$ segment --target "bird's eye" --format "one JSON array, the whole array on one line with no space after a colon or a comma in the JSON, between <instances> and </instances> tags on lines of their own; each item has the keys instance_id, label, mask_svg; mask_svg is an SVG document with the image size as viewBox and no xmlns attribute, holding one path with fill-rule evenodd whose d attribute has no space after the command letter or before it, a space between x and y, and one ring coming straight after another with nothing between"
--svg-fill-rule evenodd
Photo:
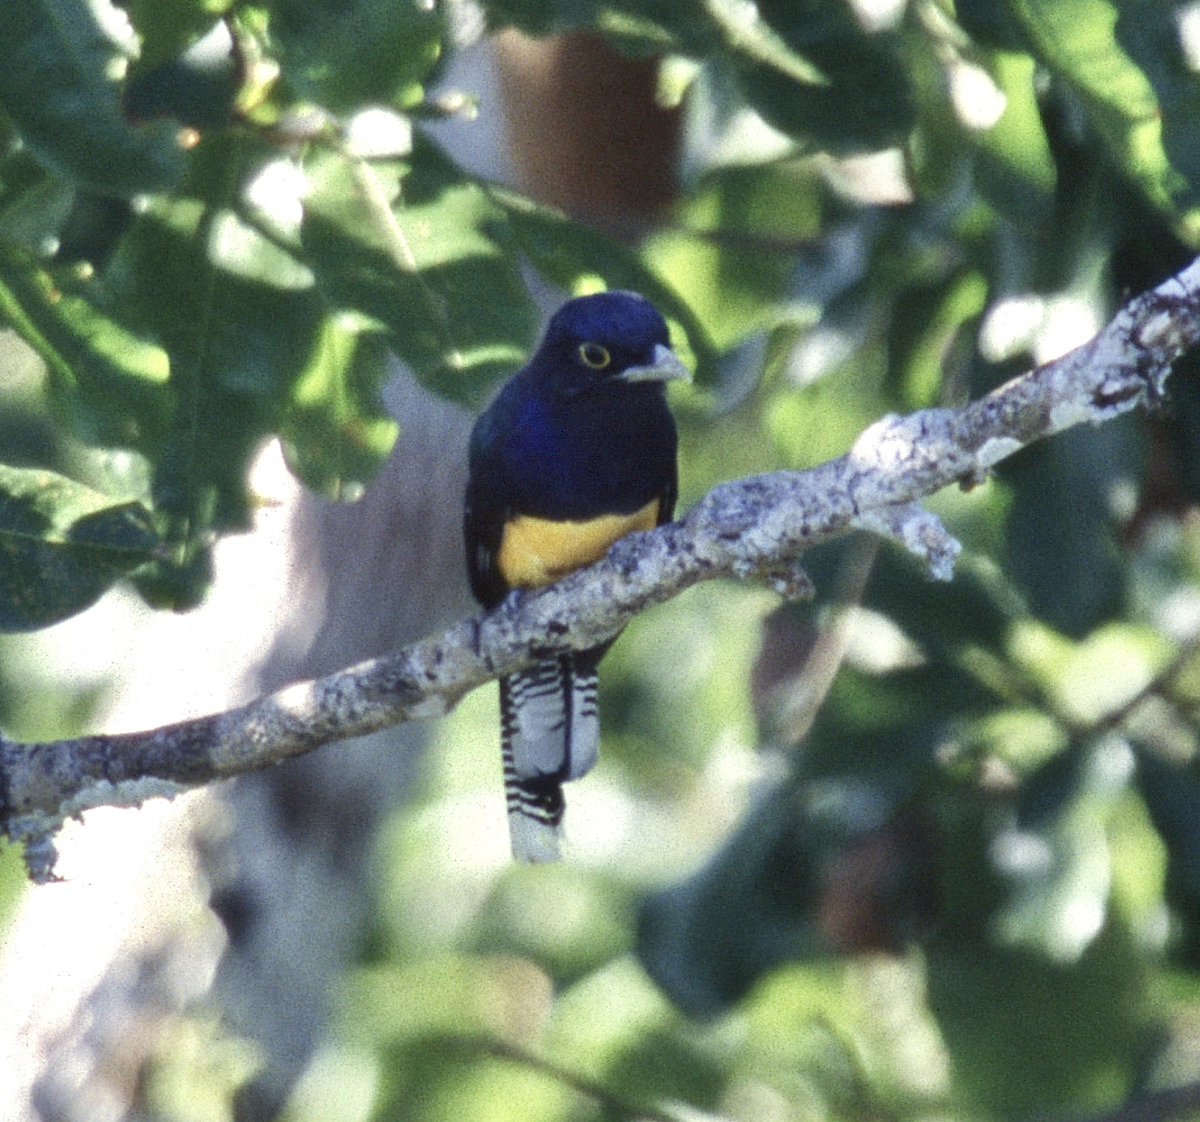
<instances>
[{"instance_id":1,"label":"bird's eye","mask_svg":"<svg viewBox=\"0 0 1200 1122\"><path fill-rule=\"evenodd\" d=\"M610 352L602 345L592 342L584 342L578 349L578 353L581 360L585 365L594 370L601 370L608 366L611 360Z\"/></svg>"}]
</instances>

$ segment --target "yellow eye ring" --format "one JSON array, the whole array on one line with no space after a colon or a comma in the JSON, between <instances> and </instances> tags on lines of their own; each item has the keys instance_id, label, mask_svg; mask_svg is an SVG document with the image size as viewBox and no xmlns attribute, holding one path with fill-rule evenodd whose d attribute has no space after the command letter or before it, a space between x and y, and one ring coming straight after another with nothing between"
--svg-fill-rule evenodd
<instances>
[{"instance_id":1,"label":"yellow eye ring","mask_svg":"<svg viewBox=\"0 0 1200 1122\"><path fill-rule=\"evenodd\" d=\"M581 361L588 367L594 370L601 370L608 366L611 360L611 356L607 348L594 342L586 342L579 345L578 352Z\"/></svg>"}]
</instances>

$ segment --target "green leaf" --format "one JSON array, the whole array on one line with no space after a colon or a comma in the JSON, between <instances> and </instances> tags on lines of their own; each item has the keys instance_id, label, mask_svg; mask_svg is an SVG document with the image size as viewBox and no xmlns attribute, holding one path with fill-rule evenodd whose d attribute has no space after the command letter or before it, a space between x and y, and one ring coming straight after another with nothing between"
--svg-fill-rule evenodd
<instances>
[{"instance_id":1,"label":"green leaf","mask_svg":"<svg viewBox=\"0 0 1200 1122\"><path fill-rule=\"evenodd\" d=\"M1174 199L1175 209L1186 211L1186 224L1194 239L1200 232L1200 140L1195 124L1200 114L1200 86L1193 62L1185 58L1181 46L1181 9L1155 1L1124 0L1116 27L1116 39L1153 85L1161 115L1162 144L1172 168L1182 173L1187 185Z\"/></svg>"},{"instance_id":2,"label":"green leaf","mask_svg":"<svg viewBox=\"0 0 1200 1122\"><path fill-rule=\"evenodd\" d=\"M1136 484L1141 459L1132 427L1122 421L1099 428L1078 428L1058 435L1054 440L1030 448L1002 464L997 474L1013 487L1013 500L1008 519L1005 569L1036 615L1067 635L1080 637L1120 610L1126 574L1117 550L1114 520L1110 505L1114 486Z\"/></svg>"},{"instance_id":3,"label":"green leaf","mask_svg":"<svg viewBox=\"0 0 1200 1122\"><path fill-rule=\"evenodd\" d=\"M1014 19L1006 0L956 0L954 9L956 18L961 27L977 42L985 46L998 48L1007 51L1020 51L1026 49L1028 45L1018 22Z\"/></svg>"},{"instance_id":4,"label":"green leaf","mask_svg":"<svg viewBox=\"0 0 1200 1122\"><path fill-rule=\"evenodd\" d=\"M831 151L846 152L877 148L903 140L916 116L895 33L865 33L848 6L839 0L811 0L803 4L777 0L750 5L737 0L619 0L607 3L579 3L568 0L542 0L536 3L493 0L485 5L492 27L514 25L535 36L581 28L601 31L629 51L679 54L734 72L748 100L771 125L792 136Z\"/></svg>"},{"instance_id":5,"label":"green leaf","mask_svg":"<svg viewBox=\"0 0 1200 1122\"><path fill-rule=\"evenodd\" d=\"M1004 111L992 127L972 136L978 143L979 153L976 180L982 193L1007 219L1020 227L1030 227L1049 218L1056 175L1054 161L1043 125L1035 91L1035 64L1031 57L1023 53L996 51L991 55L989 71L1005 99Z\"/></svg>"},{"instance_id":6,"label":"green leaf","mask_svg":"<svg viewBox=\"0 0 1200 1122\"><path fill-rule=\"evenodd\" d=\"M292 387L279 429L286 461L293 472L311 489L335 499L350 500L361 494L363 483L377 472L391 450L399 426L383 407L378 390L386 379L388 353L380 332L348 315L324 317L306 365Z\"/></svg>"},{"instance_id":7,"label":"green leaf","mask_svg":"<svg viewBox=\"0 0 1200 1122\"><path fill-rule=\"evenodd\" d=\"M233 0L123 0L124 7L140 38L139 65L155 66L177 56L211 28L215 20L233 7Z\"/></svg>"},{"instance_id":8,"label":"green leaf","mask_svg":"<svg viewBox=\"0 0 1200 1122\"><path fill-rule=\"evenodd\" d=\"M1171 451L1178 484L1191 503L1200 502L1200 356L1194 351L1181 357L1176 364L1171 382L1170 399L1171 407L1163 422L1170 439Z\"/></svg>"},{"instance_id":9,"label":"green leaf","mask_svg":"<svg viewBox=\"0 0 1200 1122\"><path fill-rule=\"evenodd\" d=\"M1103 741L1096 743L1076 742L1050 759L1023 783L1016 822L997 836L993 846L994 859L1009 884L1008 898L994 919L996 936L1008 945L1025 946L1061 963L1077 960L1101 929L1108 907L1112 879L1111 854L1106 837L1115 799L1126 787L1120 772L1120 754L1125 750Z\"/></svg>"},{"instance_id":10,"label":"green leaf","mask_svg":"<svg viewBox=\"0 0 1200 1122\"><path fill-rule=\"evenodd\" d=\"M640 906L636 955L651 978L686 1015L706 1018L724 1011L745 996L761 976L786 962L830 953L818 930L815 913L820 899L822 862L847 833L848 822L811 820L802 797L789 787L780 787L763 800L720 850L694 875L647 895Z\"/></svg>"},{"instance_id":11,"label":"green leaf","mask_svg":"<svg viewBox=\"0 0 1200 1122\"><path fill-rule=\"evenodd\" d=\"M441 53L442 20L435 5L412 0L274 0L270 5L272 39L279 45L284 77L303 97L339 113L382 101L400 105L410 105L421 98L421 86Z\"/></svg>"},{"instance_id":12,"label":"green leaf","mask_svg":"<svg viewBox=\"0 0 1200 1122\"><path fill-rule=\"evenodd\" d=\"M792 0L760 0L757 6L764 22L747 22L740 5L710 4L710 11L730 9L726 23L731 51L750 101L770 124L791 136L837 154L876 149L900 142L916 122L913 98L899 52L899 37L889 32L866 33L848 6L838 0L811 0L800 5Z\"/></svg>"},{"instance_id":13,"label":"green leaf","mask_svg":"<svg viewBox=\"0 0 1200 1122\"><path fill-rule=\"evenodd\" d=\"M113 503L111 498L55 473L34 469L18 469L0 465L0 631L24 631L43 627L73 615L91 605L115 580L148 561L159 541L146 508L135 502Z\"/></svg>"},{"instance_id":14,"label":"green leaf","mask_svg":"<svg viewBox=\"0 0 1200 1122\"><path fill-rule=\"evenodd\" d=\"M7 181L15 170L17 183L5 182L3 194L0 198L0 243L35 254L44 254L52 247L69 215L78 195L74 188L61 180L46 174L40 166L14 168L14 159L4 163ZM31 181L24 180L33 172Z\"/></svg>"},{"instance_id":15,"label":"green leaf","mask_svg":"<svg viewBox=\"0 0 1200 1122\"><path fill-rule=\"evenodd\" d=\"M182 180L184 156L174 140L175 127L166 122L140 130L129 125L122 116L117 87L107 76L119 54L94 17L93 6L82 0L28 0L8 7L0 24L0 104L32 152L53 171L78 185L117 195L170 190Z\"/></svg>"},{"instance_id":16,"label":"green leaf","mask_svg":"<svg viewBox=\"0 0 1200 1122\"><path fill-rule=\"evenodd\" d=\"M908 410L932 406L941 400L945 364L960 336L981 315L987 296L987 284L982 275L974 270L966 270L944 279L940 283L897 293L894 299L889 345L889 377L904 408Z\"/></svg>"},{"instance_id":17,"label":"green leaf","mask_svg":"<svg viewBox=\"0 0 1200 1122\"><path fill-rule=\"evenodd\" d=\"M7 322L47 363L53 397L80 437L92 443L117 444L142 449L152 447L165 422L169 396L167 391L168 361L164 351L102 310L98 302L103 295L99 284L84 284L75 292L59 290L50 274L39 267L27 254L0 254L0 321Z\"/></svg>"},{"instance_id":18,"label":"green leaf","mask_svg":"<svg viewBox=\"0 0 1200 1122\"><path fill-rule=\"evenodd\" d=\"M172 551L171 556L156 557L149 565L131 575L131 581L147 604L156 609L183 612L196 607L203 602L215 578L212 548L201 542L192 548Z\"/></svg>"},{"instance_id":19,"label":"green leaf","mask_svg":"<svg viewBox=\"0 0 1200 1122\"><path fill-rule=\"evenodd\" d=\"M131 231L114 268L108 299L125 302L140 331L161 341L170 363L171 411L154 450L156 502L175 518L176 532L196 544L210 529L244 525L247 514L244 475L255 449L277 423L285 400L312 350L325 309L312 286L311 275L285 251L225 209L207 207L196 199L157 200Z\"/></svg>"},{"instance_id":20,"label":"green leaf","mask_svg":"<svg viewBox=\"0 0 1200 1122\"><path fill-rule=\"evenodd\" d=\"M671 51L700 57L717 48L722 37L714 23L713 12L723 8L725 16L731 7L729 0L715 0L707 4L699 0L503 0L486 0L483 5L490 28L515 27L534 37L582 29L600 31L631 53L660 53Z\"/></svg>"},{"instance_id":21,"label":"green leaf","mask_svg":"<svg viewBox=\"0 0 1200 1122\"><path fill-rule=\"evenodd\" d=\"M196 129L212 129L228 124L234 119L236 101L248 68L241 44L236 41L225 23L219 21L202 37L177 56L154 65L140 68L131 74L125 85L123 105L127 115L138 121L169 117Z\"/></svg>"},{"instance_id":22,"label":"green leaf","mask_svg":"<svg viewBox=\"0 0 1200 1122\"><path fill-rule=\"evenodd\" d=\"M299 240L301 173L259 138L216 133L197 149L188 195L153 200L132 229L103 282L108 305L122 308L141 334L160 341L170 363L170 411L149 454L155 464L154 498L172 518L172 538L186 566L211 530L243 525L249 513L244 474L259 445L273 432L284 437L289 463L305 481L325 494L352 495L377 471L391 446L396 430L378 395L388 374L379 328L343 300L327 269L320 282ZM348 268L344 255L331 268Z\"/></svg>"},{"instance_id":23,"label":"green leaf","mask_svg":"<svg viewBox=\"0 0 1200 1122\"><path fill-rule=\"evenodd\" d=\"M996 573L969 563L961 564L951 582L933 582L926 579L916 558L896 548L886 545L876 555L869 584L863 595L863 605L886 616L922 648L923 652L940 662L953 662L964 648L980 648L996 653L1000 652L1012 621L1021 609L1019 598ZM845 565L846 547L836 548L826 547L806 555L806 568L820 589L836 588L837 567ZM799 606L792 611L807 610Z\"/></svg>"},{"instance_id":24,"label":"green leaf","mask_svg":"<svg viewBox=\"0 0 1200 1122\"><path fill-rule=\"evenodd\" d=\"M1167 851L1165 897L1179 918L1176 953L1191 971L1200 967L1200 777L1194 764L1181 765L1164 758L1160 746L1133 740L1137 761L1137 783L1152 821Z\"/></svg>"},{"instance_id":25,"label":"green leaf","mask_svg":"<svg viewBox=\"0 0 1200 1122\"><path fill-rule=\"evenodd\" d=\"M932 766L935 750L948 736L948 730L973 715L990 713L998 701L993 691L960 666L937 660L922 665L879 674L845 666L837 677L804 742L802 767L806 776L865 776L885 787L906 788Z\"/></svg>"},{"instance_id":26,"label":"green leaf","mask_svg":"<svg viewBox=\"0 0 1200 1122\"><path fill-rule=\"evenodd\" d=\"M1150 79L1117 39L1117 27L1121 6L1109 0L1012 0L1010 7L1021 26L1038 61L1067 82L1080 97L1091 122L1112 159L1156 207L1180 217L1190 204L1189 165L1176 165L1165 148L1163 110ZM1123 26L1127 31L1155 5L1138 5ZM1191 129L1191 121L1186 112L1179 119L1180 128ZM1172 139L1178 152L1180 135L1172 125ZM1189 161L1195 144L1190 137L1185 146ZM1163 13L1163 19L1175 20L1173 14ZM1172 84L1178 101L1179 84ZM1144 39L1137 45L1145 50Z\"/></svg>"},{"instance_id":27,"label":"green leaf","mask_svg":"<svg viewBox=\"0 0 1200 1122\"><path fill-rule=\"evenodd\" d=\"M314 188L306 199L301 245L313 264L323 294L333 306L355 309L389 330L389 341L418 376L438 392L459 400L481 402L494 379L513 370L524 360L532 341L536 317L511 246L506 243L505 214L484 187L463 174L427 141L417 139L410 168L396 163L366 163L327 150L314 155L307 168Z\"/></svg>"},{"instance_id":28,"label":"green leaf","mask_svg":"<svg viewBox=\"0 0 1200 1122\"><path fill-rule=\"evenodd\" d=\"M933 944L927 957L928 1001L950 1055L961 1112L1001 1119L1017 1119L1105 1109L1124 1100L1138 1071L1146 1043L1141 995L1141 956L1131 935L1113 920L1076 963L1059 964L1026 949L949 939Z\"/></svg>"}]
</instances>

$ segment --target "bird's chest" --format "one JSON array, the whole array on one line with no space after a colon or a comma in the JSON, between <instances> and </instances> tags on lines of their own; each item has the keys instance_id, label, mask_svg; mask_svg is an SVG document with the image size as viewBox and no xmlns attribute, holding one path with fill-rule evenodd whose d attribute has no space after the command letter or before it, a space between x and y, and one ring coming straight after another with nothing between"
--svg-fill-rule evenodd
<instances>
[{"instance_id":1,"label":"bird's chest","mask_svg":"<svg viewBox=\"0 0 1200 1122\"><path fill-rule=\"evenodd\" d=\"M673 469L676 433L664 401L649 396L636 408L627 403L592 402L578 407L550 407L540 403L525 410L510 437L506 453L510 477L516 485L512 505L521 512L555 518L582 519L608 513L629 513L642 507L661 492Z\"/></svg>"}]
</instances>

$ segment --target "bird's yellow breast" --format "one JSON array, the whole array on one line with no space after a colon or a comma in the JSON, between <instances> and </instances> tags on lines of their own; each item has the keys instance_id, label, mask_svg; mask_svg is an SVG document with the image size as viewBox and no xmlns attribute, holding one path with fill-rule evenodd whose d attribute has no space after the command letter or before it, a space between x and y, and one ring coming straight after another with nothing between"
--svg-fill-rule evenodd
<instances>
[{"instance_id":1,"label":"bird's yellow breast","mask_svg":"<svg viewBox=\"0 0 1200 1122\"><path fill-rule=\"evenodd\" d=\"M518 515L506 524L497 557L498 569L509 587L536 587L552 583L570 572L599 560L614 542L631 532L655 528L658 518L659 500L655 499L633 514L609 514L582 521L558 521L526 515Z\"/></svg>"}]
</instances>

